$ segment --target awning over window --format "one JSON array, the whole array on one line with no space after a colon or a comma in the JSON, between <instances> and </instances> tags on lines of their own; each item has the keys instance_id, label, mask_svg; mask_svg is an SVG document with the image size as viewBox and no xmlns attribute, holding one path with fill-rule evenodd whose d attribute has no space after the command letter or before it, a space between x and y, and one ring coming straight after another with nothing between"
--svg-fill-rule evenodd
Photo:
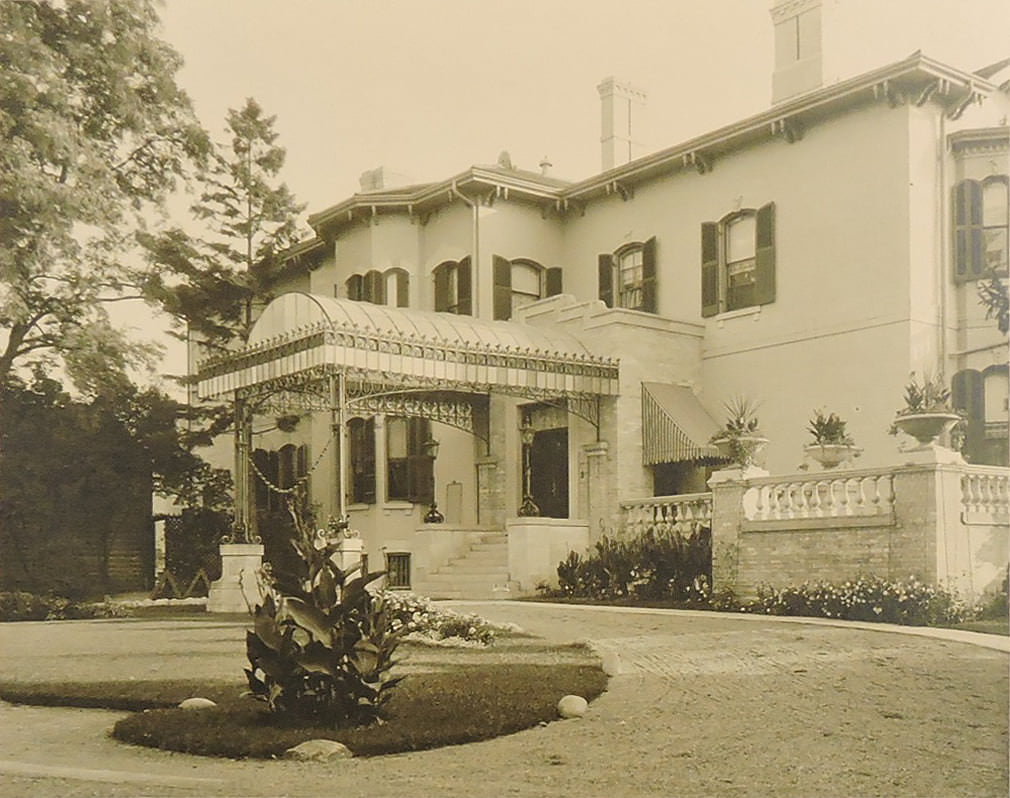
<instances>
[{"instance_id":1,"label":"awning over window","mask_svg":"<svg viewBox=\"0 0 1010 798\"><path fill-rule=\"evenodd\" d=\"M718 449L708 441L717 433L719 426L707 412L689 387L650 382L642 384L643 446L643 464L650 465L687 461L706 462L721 462Z\"/></svg>"},{"instance_id":2,"label":"awning over window","mask_svg":"<svg viewBox=\"0 0 1010 798\"><path fill-rule=\"evenodd\" d=\"M533 397L592 397L618 394L618 361L592 355L577 338L557 330L510 322L491 322L465 316L397 308L302 293L288 293L270 303L255 324L244 348L201 364L197 387L201 398L221 397L275 385L280 388L334 370L369 384L476 392L498 391Z\"/></svg>"}]
</instances>

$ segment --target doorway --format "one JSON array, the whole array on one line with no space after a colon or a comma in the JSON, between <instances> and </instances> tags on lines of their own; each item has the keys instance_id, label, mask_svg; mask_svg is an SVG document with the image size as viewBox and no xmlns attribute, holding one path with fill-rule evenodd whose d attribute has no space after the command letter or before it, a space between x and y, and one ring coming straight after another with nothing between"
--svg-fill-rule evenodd
<instances>
[{"instance_id":1,"label":"doorway","mask_svg":"<svg viewBox=\"0 0 1010 798\"><path fill-rule=\"evenodd\" d=\"M568 518L569 511L568 478L568 428L543 429L535 432L530 450L530 491L534 502L539 509L541 517Z\"/></svg>"}]
</instances>

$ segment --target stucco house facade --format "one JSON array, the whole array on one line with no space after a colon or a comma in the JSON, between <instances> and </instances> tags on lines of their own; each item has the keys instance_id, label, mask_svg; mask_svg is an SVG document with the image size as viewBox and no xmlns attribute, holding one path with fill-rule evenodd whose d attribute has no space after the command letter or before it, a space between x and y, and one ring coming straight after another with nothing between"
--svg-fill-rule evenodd
<instances>
[{"instance_id":1,"label":"stucco house facade","mask_svg":"<svg viewBox=\"0 0 1010 798\"><path fill-rule=\"evenodd\" d=\"M859 469L885 468L899 463L898 442L888 431L911 372L944 372L967 419L964 455L969 464L1007 467L1007 340L977 300L977 283L991 274L1007 277L1010 59L973 72L920 53L829 84L828 16L816 1L775 5L777 59L770 109L701 136L645 155L638 154L626 112L642 99L635 87L610 79L600 85L605 171L577 183L514 167L505 157L432 183L390 186L382 169L362 175L362 191L309 217L314 236L293 249L271 288L272 296L242 352L200 366L200 396L239 401L236 476L239 521L251 526L302 478L322 515L349 515L371 564L389 568L392 583L440 596L513 595L534 590L566 553L626 527L628 505L641 498L702 494L722 459L709 441L723 420L725 402L742 395L758 401L761 430L769 440L763 465L772 475L803 472L807 421L818 407L841 415L862 451ZM252 419L302 412L298 425L252 437Z\"/></svg>"}]
</instances>

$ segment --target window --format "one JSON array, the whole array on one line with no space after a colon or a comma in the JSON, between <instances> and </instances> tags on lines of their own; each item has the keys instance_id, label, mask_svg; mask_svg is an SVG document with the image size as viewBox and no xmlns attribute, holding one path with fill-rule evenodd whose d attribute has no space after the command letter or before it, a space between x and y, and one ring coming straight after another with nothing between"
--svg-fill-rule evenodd
<instances>
[{"instance_id":1,"label":"window","mask_svg":"<svg viewBox=\"0 0 1010 798\"><path fill-rule=\"evenodd\" d=\"M386 552L386 587L397 589L409 589L411 585L410 575L411 567L411 555L407 552Z\"/></svg>"},{"instance_id":2,"label":"window","mask_svg":"<svg viewBox=\"0 0 1010 798\"><path fill-rule=\"evenodd\" d=\"M544 268L534 261L526 259L518 259L510 261L495 254L493 258L494 272L494 320L509 320L517 309L547 296L553 296L562 292L562 272L560 267Z\"/></svg>"},{"instance_id":3,"label":"window","mask_svg":"<svg viewBox=\"0 0 1010 798\"><path fill-rule=\"evenodd\" d=\"M609 307L615 307L657 313L656 278L656 240L654 236L643 243L628 244L612 254L602 254L598 256L598 296Z\"/></svg>"},{"instance_id":4,"label":"window","mask_svg":"<svg viewBox=\"0 0 1010 798\"><path fill-rule=\"evenodd\" d=\"M471 282L471 267L470 258L466 257L459 261L447 261L440 264L434 269L435 295L435 310L460 315L472 315Z\"/></svg>"},{"instance_id":5,"label":"window","mask_svg":"<svg viewBox=\"0 0 1010 798\"><path fill-rule=\"evenodd\" d=\"M1010 371L1006 365L993 365L981 371L967 369L957 372L952 381L952 399L954 407L962 411L965 416L963 454L970 463L1000 466L1007 466L1010 455L1007 445L1008 427L1008 375Z\"/></svg>"},{"instance_id":6,"label":"window","mask_svg":"<svg viewBox=\"0 0 1010 798\"><path fill-rule=\"evenodd\" d=\"M373 418L353 418L348 421L348 436L351 498L351 502L370 504L375 502L376 495L375 466L375 426Z\"/></svg>"},{"instance_id":7,"label":"window","mask_svg":"<svg viewBox=\"0 0 1010 798\"><path fill-rule=\"evenodd\" d=\"M980 279L990 270L1001 275L1008 274L1008 226L1010 222L1008 207L1008 178L1004 176L989 176L982 181L964 180L957 184L954 191L954 278L957 283Z\"/></svg>"},{"instance_id":8,"label":"window","mask_svg":"<svg viewBox=\"0 0 1010 798\"><path fill-rule=\"evenodd\" d=\"M347 298L357 301L365 301L380 305L392 304L398 307L407 307L409 303L409 275L406 270L396 267L383 272L371 270L363 274L353 274L346 280L345 285Z\"/></svg>"},{"instance_id":9,"label":"window","mask_svg":"<svg viewBox=\"0 0 1010 798\"><path fill-rule=\"evenodd\" d=\"M702 317L709 317L722 312L771 303L775 298L775 224L774 203L770 203L757 210L745 210L729 215L719 222L706 222L701 225L702 283Z\"/></svg>"},{"instance_id":10,"label":"window","mask_svg":"<svg viewBox=\"0 0 1010 798\"><path fill-rule=\"evenodd\" d=\"M307 445L286 444L278 451L254 450L252 454L253 490L254 500L257 508L266 511L285 511L288 494L280 492L291 489L298 482L306 482L306 496L310 493L307 482L309 474L309 455Z\"/></svg>"},{"instance_id":11,"label":"window","mask_svg":"<svg viewBox=\"0 0 1010 798\"><path fill-rule=\"evenodd\" d=\"M430 424L425 418L386 417L387 499L408 501L421 504L430 504L432 500L432 459L425 454L424 444L430 437Z\"/></svg>"}]
</instances>

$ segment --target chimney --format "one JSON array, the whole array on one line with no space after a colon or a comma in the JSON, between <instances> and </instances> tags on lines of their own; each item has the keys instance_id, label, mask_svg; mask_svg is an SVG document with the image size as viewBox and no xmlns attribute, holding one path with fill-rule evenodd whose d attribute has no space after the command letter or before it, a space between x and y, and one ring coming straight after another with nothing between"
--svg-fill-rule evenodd
<instances>
[{"instance_id":1,"label":"chimney","mask_svg":"<svg viewBox=\"0 0 1010 798\"><path fill-rule=\"evenodd\" d=\"M822 0L773 0L770 12L774 28L775 64L772 79L772 104L821 87L825 83L822 33L823 13Z\"/></svg>"},{"instance_id":2,"label":"chimney","mask_svg":"<svg viewBox=\"0 0 1010 798\"><path fill-rule=\"evenodd\" d=\"M412 178L404 173L393 170L385 166L381 166L364 172L359 177L360 189L362 193L392 189L408 185L412 182Z\"/></svg>"},{"instance_id":3,"label":"chimney","mask_svg":"<svg viewBox=\"0 0 1010 798\"><path fill-rule=\"evenodd\" d=\"M625 82L619 82L612 76L604 79L597 87L601 101L601 133L602 167L604 171L646 154L646 149L642 137L645 127L646 92Z\"/></svg>"}]
</instances>

